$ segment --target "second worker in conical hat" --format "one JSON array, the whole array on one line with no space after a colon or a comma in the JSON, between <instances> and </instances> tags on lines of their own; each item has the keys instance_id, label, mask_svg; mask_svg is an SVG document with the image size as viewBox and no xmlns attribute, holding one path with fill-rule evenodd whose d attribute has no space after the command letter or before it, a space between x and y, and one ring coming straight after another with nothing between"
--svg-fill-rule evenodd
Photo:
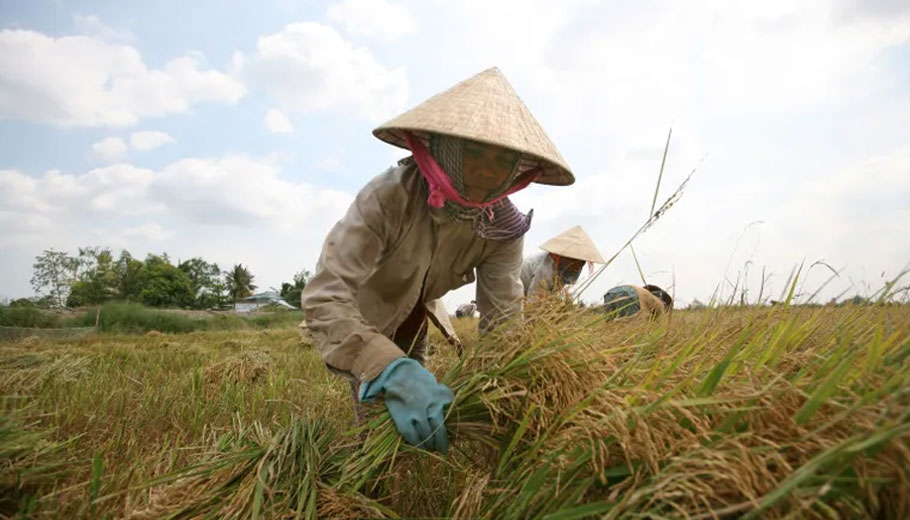
<instances>
[{"instance_id":1,"label":"second worker in conical hat","mask_svg":"<svg viewBox=\"0 0 910 520\"><path fill-rule=\"evenodd\" d=\"M447 451L448 440L444 423L445 408L452 400L452 392L423 367L428 319L446 328L447 316L438 316L436 301L449 291L475 281L481 333L521 311L523 290L519 276L524 236L530 225L531 213L523 214L507 197L531 184L568 185L574 182L573 174L553 144L498 69L492 68L460 83L375 129L374 135L385 142L411 151L413 155L371 180L358 194L344 217L328 232L314 276L301 295L307 324L329 369L351 379L355 402L381 396L405 442L432 450Z\"/></svg>"},{"instance_id":2,"label":"second worker in conical hat","mask_svg":"<svg viewBox=\"0 0 910 520\"><path fill-rule=\"evenodd\" d=\"M578 280L583 268L587 264L604 263L604 260L591 239L580 226L576 226L550 239L540 246L543 252L524 260L522 264L520 275L526 296L536 294L540 292L552 292L573 284Z\"/></svg>"}]
</instances>

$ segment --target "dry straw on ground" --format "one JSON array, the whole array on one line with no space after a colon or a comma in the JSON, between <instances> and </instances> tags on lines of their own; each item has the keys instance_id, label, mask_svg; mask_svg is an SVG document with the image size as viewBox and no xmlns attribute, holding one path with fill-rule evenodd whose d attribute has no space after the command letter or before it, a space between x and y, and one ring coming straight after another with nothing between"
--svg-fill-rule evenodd
<instances>
[{"instance_id":1,"label":"dry straw on ground","mask_svg":"<svg viewBox=\"0 0 910 520\"><path fill-rule=\"evenodd\" d=\"M228 383L238 384L254 382L268 374L271 359L267 351L251 350L241 353L226 360L215 363L204 370L203 375L206 384L213 385Z\"/></svg>"}]
</instances>

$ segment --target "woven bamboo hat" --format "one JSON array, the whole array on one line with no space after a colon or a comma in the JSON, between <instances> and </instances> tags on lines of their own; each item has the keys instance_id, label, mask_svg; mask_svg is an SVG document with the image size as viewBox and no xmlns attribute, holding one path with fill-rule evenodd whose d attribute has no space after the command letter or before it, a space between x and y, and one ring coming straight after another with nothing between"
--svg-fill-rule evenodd
<instances>
[{"instance_id":1,"label":"woven bamboo hat","mask_svg":"<svg viewBox=\"0 0 910 520\"><path fill-rule=\"evenodd\" d=\"M542 172L535 182L553 185L569 185L574 183L574 177L567 164L541 127L498 68L494 67L486 70L432 97L410 110L396 117L375 129L372 133L379 139L395 146L408 149L404 136L404 131L410 131L426 140L430 133L445 134L470 139L522 152L522 171L538 167Z\"/></svg>"},{"instance_id":2,"label":"woven bamboo hat","mask_svg":"<svg viewBox=\"0 0 910 520\"><path fill-rule=\"evenodd\" d=\"M548 240L539 247L545 251L569 258L583 260L594 263L605 263L603 258L592 241L581 226L576 226Z\"/></svg>"}]
</instances>

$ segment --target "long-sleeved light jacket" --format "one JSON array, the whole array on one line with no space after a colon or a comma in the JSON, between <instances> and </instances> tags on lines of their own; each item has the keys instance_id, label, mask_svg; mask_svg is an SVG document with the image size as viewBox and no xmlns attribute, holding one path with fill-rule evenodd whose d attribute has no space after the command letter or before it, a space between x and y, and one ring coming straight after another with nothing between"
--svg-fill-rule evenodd
<instances>
[{"instance_id":1,"label":"long-sleeved light jacket","mask_svg":"<svg viewBox=\"0 0 910 520\"><path fill-rule=\"evenodd\" d=\"M562 277L557 273L554 262L549 253L544 252L528 258L522 262L520 274L525 296L533 295L542 290L548 292L559 286L563 287L574 284L577 280L581 271Z\"/></svg>"},{"instance_id":2,"label":"long-sleeved light jacket","mask_svg":"<svg viewBox=\"0 0 910 520\"><path fill-rule=\"evenodd\" d=\"M519 273L522 257L523 238L490 242L475 236L471 223L453 221L440 209L428 207L426 183L414 163L404 163L376 177L361 190L345 215L328 234L313 278L304 290L301 298L307 325L329 369L362 381L374 379L393 359L406 355L390 338L416 305L425 305L433 322L449 321L433 314L440 308L435 301L446 293L477 280L476 299L480 315L481 333L521 310L522 288Z\"/></svg>"},{"instance_id":3,"label":"long-sleeved light jacket","mask_svg":"<svg viewBox=\"0 0 910 520\"><path fill-rule=\"evenodd\" d=\"M524 295L534 294L541 290L548 291L552 290L556 283L556 274L553 261L546 251L523 260L520 272L520 276L523 287Z\"/></svg>"}]
</instances>

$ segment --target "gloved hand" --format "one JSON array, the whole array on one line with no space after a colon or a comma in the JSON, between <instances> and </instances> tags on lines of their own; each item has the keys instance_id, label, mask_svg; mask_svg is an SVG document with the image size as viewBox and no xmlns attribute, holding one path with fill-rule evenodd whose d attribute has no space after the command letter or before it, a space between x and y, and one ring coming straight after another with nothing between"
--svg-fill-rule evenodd
<instances>
[{"instance_id":1,"label":"gloved hand","mask_svg":"<svg viewBox=\"0 0 910 520\"><path fill-rule=\"evenodd\" d=\"M446 453L448 449L448 439L444 419L444 407L452 402L453 394L447 386L438 383L433 375L415 360L404 357L400 357L391 362L378 377L361 385L359 396L361 401L369 401L384 391L386 406L399 432L407 443L432 451L434 450Z\"/></svg>"}]
</instances>

